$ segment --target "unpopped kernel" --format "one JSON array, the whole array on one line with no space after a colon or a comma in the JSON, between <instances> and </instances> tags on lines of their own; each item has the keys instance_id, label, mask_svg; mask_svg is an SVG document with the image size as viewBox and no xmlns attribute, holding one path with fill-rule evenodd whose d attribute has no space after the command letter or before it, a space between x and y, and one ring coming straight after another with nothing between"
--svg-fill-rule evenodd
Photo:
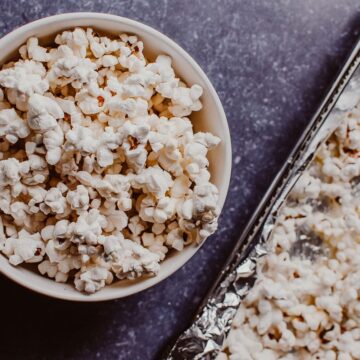
<instances>
[{"instance_id":1,"label":"unpopped kernel","mask_svg":"<svg viewBox=\"0 0 360 360\"><path fill-rule=\"evenodd\" d=\"M156 275L169 250L181 251L188 244L201 242L216 230L219 212L217 188L211 183L208 168L207 152L218 144L220 139L210 133L194 132L188 115L201 109L202 88L198 85L186 86L175 74L170 56L160 55L151 63L143 54L143 44L137 37L124 34L112 39L97 34L91 29L77 28L57 35L54 46L42 47L37 38L30 38L19 50L21 59L4 65L0 73L0 249L13 266L23 263L37 263L39 272L58 282L73 281L77 290L91 294L117 279L132 279L146 275Z\"/></svg>"},{"instance_id":2,"label":"unpopped kernel","mask_svg":"<svg viewBox=\"0 0 360 360\"><path fill-rule=\"evenodd\" d=\"M224 352L219 355L218 359L242 360L275 359L294 360L311 359L324 360L347 359L360 359L360 219L359 215L360 203L360 113L359 108L355 108L334 133L319 149L309 168L300 178L282 210L272 235L270 253L259 262L257 281L243 301L232 324L232 328L225 345L228 355Z\"/></svg>"}]
</instances>

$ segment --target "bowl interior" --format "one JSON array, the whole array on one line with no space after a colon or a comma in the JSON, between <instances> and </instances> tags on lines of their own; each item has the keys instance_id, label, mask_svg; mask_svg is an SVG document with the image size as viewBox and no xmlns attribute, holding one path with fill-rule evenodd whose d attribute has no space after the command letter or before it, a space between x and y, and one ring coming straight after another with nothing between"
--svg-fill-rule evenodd
<instances>
[{"instance_id":1,"label":"bowl interior","mask_svg":"<svg viewBox=\"0 0 360 360\"><path fill-rule=\"evenodd\" d=\"M54 35L63 30L70 29L77 26L95 28L100 34L116 36L123 32L136 34L144 43L144 53L150 60L154 60L158 54L167 54L173 58L173 66L177 75L189 85L197 83L203 87L204 93L202 97L203 109L190 117L196 131L208 131L220 137L222 141L218 147L209 153L211 180L220 189L220 207L224 204L229 184L231 165L231 150L229 130L224 112L220 102L211 84L201 69L189 55L171 40L152 28L131 20L111 15L88 13L76 13L59 15L39 20L17 29L0 40L0 64L18 57L18 49L29 37L34 36L39 37L41 45L53 42ZM183 265L197 250L199 246L189 246L181 252L169 256L162 264L160 272L157 276L134 281L119 281L90 296L79 293L69 284L59 284L23 267L14 267L10 265L5 257L0 254L0 271L20 284L38 292L55 297L69 300L88 301L94 301L105 300L123 297L137 292L149 287L161 281Z\"/></svg>"}]
</instances>

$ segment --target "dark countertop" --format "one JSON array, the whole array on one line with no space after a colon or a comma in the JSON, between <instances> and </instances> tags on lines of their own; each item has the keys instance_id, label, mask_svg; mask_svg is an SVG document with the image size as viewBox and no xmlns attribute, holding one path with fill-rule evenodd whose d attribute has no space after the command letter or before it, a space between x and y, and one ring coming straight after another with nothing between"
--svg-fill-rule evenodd
<instances>
[{"instance_id":1,"label":"dark countertop","mask_svg":"<svg viewBox=\"0 0 360 360\"><path fill-rule=\"evenodd\" d=\"M233 148L233 172L229 195L221 218L219 230L181 270L155 287L141 293L122 300L90 304L71 303L50 299L28 291L0 276L1 312L1 359L88 359L155 360L163 347L188 324L201 300L230 252L251 214L294 145L357 39L360 28L360 4L358 0L281 0L277 1L257 0L123 0L52 0L1 0L0 5L0 35L32 20L52 14L75 11L92 11L113 13L141 21L167 34L187 50L201 65L213 83L223 103L230 126Z\"/></svg>"}]
</instances>

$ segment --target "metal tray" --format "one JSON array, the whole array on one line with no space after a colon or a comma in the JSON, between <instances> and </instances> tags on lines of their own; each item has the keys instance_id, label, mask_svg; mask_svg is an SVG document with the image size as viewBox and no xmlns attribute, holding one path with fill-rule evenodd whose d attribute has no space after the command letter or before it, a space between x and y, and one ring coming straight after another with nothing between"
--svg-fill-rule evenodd
<instances>
[{"instance_id":1,"label":"metal tray","mask_svg":"<svg viewBox=\"0 0 360 360\"><path fill-rule=\"evenodd\" d=\"M215 282L204 299L191 325L168 347L161 359L174 360L214 359L219 351L231 327L231 322L242 299L251 288L256 279L255 275L257 260L266 254L266 243L276 220L278 211L290 191L304 170L308 165L320 144L331 134L343 117L360 99L354 98L354 89L360 89L360 40L359 40L327 94L285 163L271 185L239 239L234 249Z\"/></svg>"}]
</instances>

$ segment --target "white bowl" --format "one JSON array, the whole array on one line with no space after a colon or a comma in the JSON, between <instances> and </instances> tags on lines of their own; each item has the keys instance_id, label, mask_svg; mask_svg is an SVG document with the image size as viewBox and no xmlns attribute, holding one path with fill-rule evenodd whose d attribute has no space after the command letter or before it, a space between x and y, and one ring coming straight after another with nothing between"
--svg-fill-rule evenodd
<instances>
[{"instance_id":1,"label":"white bowl","mask_svg":"<svg viewBox=\"0 0 360 360\"><path fill-rule=\"evenodd\" d=\"M216 149L211 151L209 157L212 180L220 190L220 207L224 204L229 184L231 169L231 141L227 121L223 108L215 91L209 80L198 64L181 47L164 35L150 27L129 19L107 14L93 13L70 13L40 19L18 28L0 39L0 64L18 56L18 48L31 36L39 37L44 44L53 41L53 35L63 30L78 26L95 28L101 33L117 35L123 32L136 34L144 41L146 57L153 59L158 54L167 54L171 56L176 73L190 85L196 83L201 85L205 89L202 97L203 109L191 116L195 129L208 131L220 137L223 141ZM34 291L56 298L75 301L97 301L121 298L138 292L157 284L177 270L189 260L199 248L199 246L189 246L181 252L172 255L161 264L161 270L157 276L133 281L119 281L92 295L85 295L79 292L70 284L61 284L40 275L23 267L12 267L4 256L0 254L0 272L16 282Z\"/></svg>"}]
</instances>

